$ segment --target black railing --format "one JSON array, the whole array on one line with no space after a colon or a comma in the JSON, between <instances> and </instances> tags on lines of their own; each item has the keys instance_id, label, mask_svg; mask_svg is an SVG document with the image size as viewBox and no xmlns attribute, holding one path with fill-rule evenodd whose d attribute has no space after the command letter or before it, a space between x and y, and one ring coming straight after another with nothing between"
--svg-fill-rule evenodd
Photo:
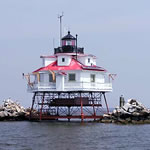
<instances>
[{"instance_id":1,"label":"black railing","mask_svg":"<svg viewBox=\"0 0 150 150\"><path fill-rule=\"evenodd\" d=\"M77 48L70 46L64 46L66 47L62 47L54 48L54 54L61 53L77 53L75 52L79 53L84 54L84 48L79 48L75 49Z\"/></svg>"}]
</instances>

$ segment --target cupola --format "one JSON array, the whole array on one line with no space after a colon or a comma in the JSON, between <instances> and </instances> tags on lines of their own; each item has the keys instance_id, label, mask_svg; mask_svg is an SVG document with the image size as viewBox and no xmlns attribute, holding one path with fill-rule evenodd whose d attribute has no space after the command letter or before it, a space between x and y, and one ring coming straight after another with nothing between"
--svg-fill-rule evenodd
<instances>
[{"instance_id":1,"label":"cupola","mask_svg":"<svg viewBox=\"0 0 150 150\"><path fill-rule=\"evenodd\" d=\"M68 34L61 39L62 41L62 47L67 46L71 46L75 47L76 38L71 35L69 30L68 33Z\"/></svg>"},{"instance_id":2,"label":"cupola","mask_svg":"<svg viewBox=\"0 0 150 150\"><path fill-rule=\"evenodd\" d=\"M68 33L68 34L61 39L62 45L62 51L65 53L71 53L76 52L76 46L75 48L76 38L71 35L69 30Z\"/></svg>"},{"instance_id":3,"label":"cupola","mask_svg":"<svg viewBox=\"0 0 150 150\"><path fill-rule=\"evenodd\" d=\"M83 52L84 48L77 47L77 35L76 38L70 34L70 31L68 31L68 34L62 38L61 39L61 47L55 48L54 51L55 55L57 53L85 53Z\"/></svg>"}]
</instances>

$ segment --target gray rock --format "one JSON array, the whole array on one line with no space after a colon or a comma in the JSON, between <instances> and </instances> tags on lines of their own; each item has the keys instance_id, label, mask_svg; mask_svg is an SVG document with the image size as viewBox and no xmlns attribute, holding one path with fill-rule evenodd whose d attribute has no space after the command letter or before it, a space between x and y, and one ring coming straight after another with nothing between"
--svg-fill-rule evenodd
<instances>
[{"instance_id":1,"label":"gray rock","mask_svg":"<svg viewBox=\"0 0 150 150\"><path fill-rule=\"evenodd\" d=\"M107 115L103 115L102 123L103 122L107 122L120 123L124 124L129 123L137 124L137 123L141 124L142 123L150 123L150 110L146 108L146 107L136 100L134 99L129 99L127 103L121 107L117 107L113 110L112 114Z\"/></svg>"},{"instance_id":2,"label":"gray rock","mask_svg":"<svg viewBox=\"0 0 150 150\"><path fill-rule=\"evenodd\" d=\"M5 117L4 111L0 111L0 118L1 118Z\"/></svg>"},{"instance_id":3,"label":"gray rock","mask_svg":"<svg viewBox=\"0 0 150 150\"><path fill-rule=\"evenodd\" d=\"M8 115L8 112L7 111L3 111L5 117L9 116Z\"/></svg>"},{"instance_id":4,"label":"gray rock","mask_svg":"<svg viewBox=\"0 0 150 150\"><path fill-rule=\"evenodd\" d=\"M143 120L144 123L148 123L149 124L150 123L150 119Z\"/></svg>"},{"instance_id":5,"label":"gray rock","mask_svg":"<svg viewBox=\"0 0 150 150\"><path fill-rule=\"evenodd\" d=\"M4 99L3 104L0 108L0 115L1 119L3 117L16 117L25 115L25 110L23 106L22 107L19 103L12 101L14 100L8 99L6 100L5 101Z\"/></svg>"}]
</instances>

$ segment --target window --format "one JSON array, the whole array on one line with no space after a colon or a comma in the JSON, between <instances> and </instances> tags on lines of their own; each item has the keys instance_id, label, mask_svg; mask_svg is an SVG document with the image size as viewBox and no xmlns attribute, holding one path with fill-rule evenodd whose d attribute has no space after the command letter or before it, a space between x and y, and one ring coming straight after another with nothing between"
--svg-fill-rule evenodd
<instances>
[{"instance_id":1,"label":"window","mask_svg":"<svg viewBox=\"0 0 150 150\"><path fill-rule=\"evenodd\" d=\"M72 45L72 41L71 40L67 40L66 43L66 45Z\"/></svg>"},{"instance_id":2,"label":"window","mask_svg":"<svg viewBox=\"0 0 150 150\"><path fill-rule=\"evenodd\" d=\"M91 82L95 82L95 74L91 74L90 79L91 77Z\"/></svg>"},{"instance_id":3,"label":"window","mask_svg":"<svg viewBox=\"0 0 150 150\"><path fill-rule=\"evenodd\" d=\"M51 74L49 74L49 82L55 82L55 80L53 80L53 75Z\"/></svg>"},{"instance_id":4,"label":"window","mask_svg":"<svg viewBox=\"0 0 150 150\"><path fill-rule=\"evenodd\" d=\"M39 80L40 82L44 82L44 73L40 73L39 76Z\"/></svg>"},{"instance_id":5,"label":"window","mask_svg":"<svg viewBox=\"0 0 150 150\"><path fill-rule=\"evenodd\" d=\"M62 58L62 62L65 62L65 58Z\"/></svg>"},{"instance_id":6,"label":"window","mask_svg":"<svg viewBox=\"0 0 150 150\"><path fill-rule=\"evenodd\" d=\"M76 74L73 73L69 74L69 81L75 81L75 75Z\"/></svg>"},{"instance_id":7,"label":"window","mask_svg":"<svg viewBox=\"0 0 150 150\"><path fill-rule=\"evenodd\" d=\"M90 58L88 58L88 63L90 63Z\"/></svg>"}]
</instances>

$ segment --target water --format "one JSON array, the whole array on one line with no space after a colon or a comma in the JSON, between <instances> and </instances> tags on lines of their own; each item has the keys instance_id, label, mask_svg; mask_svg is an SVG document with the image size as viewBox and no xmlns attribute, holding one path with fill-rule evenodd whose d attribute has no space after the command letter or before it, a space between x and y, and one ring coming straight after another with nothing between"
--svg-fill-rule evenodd
<instances>
[{"instance_id":1,"label":"water","mask_svg":"<svg viewBox=\"0 0 150 150\"><path fill-rule=\"evenodd\" d=\"M69 123L67 122L28 122L24 121L20 122L17 122L0 122L0 150L83 150L81 149L88 150L145 150L150 150L150 137L149 133L150 129L150 124L142 125L119 125L113 124L91 123L83 123L85 124L74 122Z\"/></svg>"}]
</instances>

